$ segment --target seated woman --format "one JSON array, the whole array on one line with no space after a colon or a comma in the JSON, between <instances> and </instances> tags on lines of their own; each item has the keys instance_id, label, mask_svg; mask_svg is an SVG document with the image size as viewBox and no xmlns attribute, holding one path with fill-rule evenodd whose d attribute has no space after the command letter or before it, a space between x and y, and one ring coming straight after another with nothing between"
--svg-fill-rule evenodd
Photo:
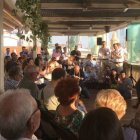
<instances>
[{"instance_id":1,"label":"seated woman","mask_svg":"<svg viewBox=\"0 0 140 140\"><path fill-rule=\"evenodd\" d=\"M77 135L82 121L84 117L84 113L83 112L78 110L76 106L76 101L79 97L80 91L78 83L76 79L70 78L66 78L58 82L57 86L55 88L55 95L60 103L61 104L57 107L56 112L55 121L59 124L70 130L72 132Z\"/></svg>"},{"instance_id":2,"label":"seated woman","mask_svg":"<svg viewBox=\"0 0 140 140\"><path fill-rule=\"evenodd\" d=\"M113 89L105 89L107 90L102 90L98 92L95 100L95 108L102 107L107 107L111 109L115 112L116 112L117 115L120 120L125 114L127 106L126 102L123 97L117 90Z\"/></svg>"},{"instance_id":3,"label":"seated woman","mask_svg":"<svg viewBox=\"0 0 140 140\"><path fill-rule=\"evenodd\" d=\"M117 90L113 89L106 89L108 90L103 90L99 91L96 97L95 102L95 107L97 108L102 107L106 107L111 109L115 112L118 117L118 118L120 121L125 114L127 106L126 102L123 97ZM126 140L136 140L137 135L136 134L135 130L133 129L129 130L131 129L127 128L129 129L122 127L123 128L123 132L124 138Z\"/></svg>"},{"instance_id":4,"label":"seated woman","mask_svg":"<svg viewBox=\"0 0 140 140\"><path fill-rule=\"evenodd\" d=\"M115 113L115 112L108 108L103 107L92 111L87 114L82 123L79 134L79 140L124 140L124 139L121 126L119 121Z\"/></svg>"}]
</instances>

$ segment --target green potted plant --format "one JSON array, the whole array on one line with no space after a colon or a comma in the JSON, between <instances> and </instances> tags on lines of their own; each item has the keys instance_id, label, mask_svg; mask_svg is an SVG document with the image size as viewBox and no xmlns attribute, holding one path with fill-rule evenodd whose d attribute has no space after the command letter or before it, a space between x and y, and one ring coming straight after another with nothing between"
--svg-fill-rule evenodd
<instances>
[{"instance_id":1,"label":"green potted plant","mask_svg":"<svg viewBox=\"0 0 140 140\"><path fill-rule=\"evenodd\" d=\"M36 50L37 44L37 39L40 39L42 46L42 47L47 48L48 43L50 40L50 36L48 30L48 26L46 22L42 21L41 15L40 12L40 0L16 0L15 6L17 7L13 11L16 16L19 12L22 18L23 26L23 27L19 29L19 31L17 35L22 39L25 39L27 41L33 41L33 50ZM30 31L31 31L31 35L30 36L25 38L25 34L29 32Z\"/></svg>"}]
</instances>

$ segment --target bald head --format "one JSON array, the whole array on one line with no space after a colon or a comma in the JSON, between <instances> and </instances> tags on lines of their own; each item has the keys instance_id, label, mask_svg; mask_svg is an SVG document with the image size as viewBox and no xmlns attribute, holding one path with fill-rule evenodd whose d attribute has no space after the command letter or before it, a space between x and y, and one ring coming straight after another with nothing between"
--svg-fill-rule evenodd
<instances>
[{"instance_id":1,"label":"bald head","mask_svg":"<svg viewBox=\"0 0 140 140\"><path fill-rule=\"evenodd\" d=\"M7 139L17 139L24 136L27 132L29 128L28 128L27 124L30 118L37 107L37 104L33 97L30 94L29 90L22 89L18 89L16 90L9 90L4 93L5 94L0 95L0 129L1 135ZM37 120L40 121L40 118ZM33 131L32 133L34 133Z\"/></svg>"}]
</instances>

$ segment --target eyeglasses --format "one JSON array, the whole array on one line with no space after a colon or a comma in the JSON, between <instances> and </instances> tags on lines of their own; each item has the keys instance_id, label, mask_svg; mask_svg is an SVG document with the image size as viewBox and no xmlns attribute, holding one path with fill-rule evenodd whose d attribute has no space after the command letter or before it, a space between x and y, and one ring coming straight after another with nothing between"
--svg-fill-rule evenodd
<instances>
[{"instance_id":1,"label":"eyeglasses","mask_svg":"<svg viewBox=\"0 0 140 140\"><path fill-rule=\"evenodd\" d=\"M39 110L38 106L33 112L34 113L32 113L30 118Z\"/></svg>"},{"instance_id":2,"label":"eyeglasses","mask_svg":"<svg viewBox=\"0 0 140 140\"><path fill-rule=\"evenodd\" d=\"M36 112L39 111L39 108L37 107L30 116L27 122L28 124L29 121Z\"/></svg>"}]
</instances>

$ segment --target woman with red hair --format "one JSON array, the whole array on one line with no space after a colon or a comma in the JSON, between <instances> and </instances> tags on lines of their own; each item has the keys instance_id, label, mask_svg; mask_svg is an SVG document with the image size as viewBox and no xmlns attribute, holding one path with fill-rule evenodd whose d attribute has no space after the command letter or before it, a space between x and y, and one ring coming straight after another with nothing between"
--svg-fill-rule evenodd
<instances>
[{"instance_id":1,"label":"woman with red hair","mask_svg":"<svg viewBox=\"0 0 140 140\"><path fill-rule=\"evenodd\" d=\"M76 106L76 101L77 101L79 97L80 91L79 87L78 82L76 79L70 78L65 78L59 82L55 88L55 96L57 97L60 104L57 108L56 111L56 115L55 119L57 123L63 126L68 129L75 134L77 134L79 130L81 123L84 117L84 113L78 110Z\"/></svg>"}]
</instances>

